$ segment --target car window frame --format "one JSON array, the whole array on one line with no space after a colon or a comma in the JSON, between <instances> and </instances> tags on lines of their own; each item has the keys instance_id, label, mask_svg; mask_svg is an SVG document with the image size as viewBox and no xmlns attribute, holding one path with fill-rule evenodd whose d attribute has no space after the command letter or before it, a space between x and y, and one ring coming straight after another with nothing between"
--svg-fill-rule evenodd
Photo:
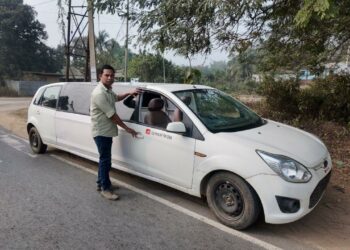
<instances>
[{"instance_id":1,"label":"car window frame","mask_svg":"<svg viewBox=\"0 0 350 250\"><path fill-rule=\"evenodd\" d=\"M78 85L82 87L83 88L90 88L89 99L90 100L92 92L97 85L95 84L93 84L76 82L74 83L66 83L66 84L62 86L58 99L56 107L57 111L62 112L74 114L88 116L90 116L90 101L88 102L89 104L88 108L89 112L88 113L78 112L73 109L74 110L66 110L59 108L59 102L61 97L66 97L66 96L62 96L62 93L71 85ZM68 95L67 95L68 98L70 96ZM72 101L74 101L73 99Z\"/></svg>"},{"instance_id":2,"label":"car window frame","mask_svg":"<svg viewBox=\"0 0 350 250\"><path fill-rule=\"evenodd\" d=\"M44 88L43 92L42 92L37 104L36 105L47 108L57 110L58 101L60 94L60 93L62 89L62 85L55 85L53 86L48 86L45 88ZM47 90L51 88L56 88L58 87L59 89L56 101L55 107L52 107L43 105L43 97Z\"/></svg>"},{"instance_id":3,"label":"car window frame","mask_svg":"<svg viewBox=\"0 0 350 250\"><path fill-rule=\"evenodd\" d=\"M166 94L155 91L154 90L142 89L142 93L140 95L138 103L136 105L137 112L138 114L137 121L132 121L140 125L157 129L165 131L169 133L177 134L177 133L165 130L167 129L165 128L159 127L144 123L141 118L142 114L142 109L141 111L144 95L144 93L151 93L155 95L159 95L159 96L164 98L171 102L175 107L176 108L182 111L185 116L187 116L188 120L190 121L191 125L189 131L185 123L184 124L186 127L187 132L183 134L181 134L185 137L191 138L203 141L205 140L204 136L201 133L193 121L183 109L179 107L173 99L167 95ZM171 122L173 122L172 119Z\"/></svg>"}]
</instances>

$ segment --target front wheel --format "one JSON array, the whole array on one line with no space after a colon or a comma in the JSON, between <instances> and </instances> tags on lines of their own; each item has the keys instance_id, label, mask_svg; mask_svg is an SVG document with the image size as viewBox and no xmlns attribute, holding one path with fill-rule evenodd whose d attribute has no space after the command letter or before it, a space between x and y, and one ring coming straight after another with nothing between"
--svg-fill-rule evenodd
<instances>
[{"instance_id":1,"label":"front wheel","mask_svg":"<svg viewBox=\"0 0 350 250\"><path fill-rule=\"evenodd\" d=\"M254 190L240 177L231 173L225 172L220 172L211 177L208 183L206 193L208 205L218 219L224 224L230 227L241 230L251 226L257 219L261 210L260 207L258 198Z\"/></svg>"},{"instance_id":2,"label":"front wheel","mask_svg":"<svg viewBox=\"0 0 350 250\"><path fill-rule=\"evenodd\" d=\"M41 154L46 152L47 146L48 145L44 144L37 129L34 127L32 127L29 131L29 140L32 151L37 154Z\"/></svg>"}]
</instances>

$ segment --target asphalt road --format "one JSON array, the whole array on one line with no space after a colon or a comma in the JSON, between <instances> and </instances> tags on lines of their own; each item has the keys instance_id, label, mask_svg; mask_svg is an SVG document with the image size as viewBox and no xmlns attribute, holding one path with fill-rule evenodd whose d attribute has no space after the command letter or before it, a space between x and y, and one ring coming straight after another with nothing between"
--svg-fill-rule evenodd
<instances>
[{"instance_id":1,"label":"asphalt road","mask_svg":"<svg viewBox=\"0 0 350 250\"><path fill-rule=\"evenodd\" d=\"M95 191L95 175L57 159L50 154L38 155L32 155L26 142L0 129L0 249L168 249L258 249L263 248L248 240L230 234L181 212L138 193L125 188L118 190L122 197L120 201L109 201L101 197L99 193Z\"/></svg>"}]
</instances>

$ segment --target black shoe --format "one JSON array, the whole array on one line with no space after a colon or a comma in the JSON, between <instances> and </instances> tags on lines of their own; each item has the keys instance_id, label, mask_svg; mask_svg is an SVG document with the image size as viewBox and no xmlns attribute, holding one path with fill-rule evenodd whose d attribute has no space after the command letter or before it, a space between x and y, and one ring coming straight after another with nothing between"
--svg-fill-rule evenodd
<instances>
[{"instance_id":1,"label":"black shoe","mask_svg":"<svg viewBox=\"0 0 350 250\"><path fill-rule=\"evenodd\" d=\"M100 192L102 191L102 187L99 185L98 184L96 189L99 193Z\"/></svg>"}]
</instances>

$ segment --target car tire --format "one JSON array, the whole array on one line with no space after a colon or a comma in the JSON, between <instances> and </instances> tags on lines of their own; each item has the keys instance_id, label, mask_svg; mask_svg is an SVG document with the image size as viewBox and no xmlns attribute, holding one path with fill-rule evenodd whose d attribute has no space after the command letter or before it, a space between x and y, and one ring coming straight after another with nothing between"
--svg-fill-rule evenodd
<instances>
[{"instance_id":1,"label":"car tire","mask_svg":"<svg viewBox=\"0 0 350 250\"><path fill-rule=\"evenodd\" d=\"M45 153L47 149L47 145L43 143L43 142L38 131L35 127L32 127L29 131L29 140L32 151L37 154L41 154Z\"/></svg>"},{"instance_id":2,"label":"car tire","mask_svg":"<svg viewBox=\"0 0 350 250\"><path fill-rule=\"evenodd\" d=\"M218 219L220 221L224 224L235 229L241 230L245 229L255 223L260 213L261 208L258 197L252 187L240 177L232 173L224 172L220 172L211 177L208 183L206 193L208 205Z\"/></svg>"}]
</instances>

